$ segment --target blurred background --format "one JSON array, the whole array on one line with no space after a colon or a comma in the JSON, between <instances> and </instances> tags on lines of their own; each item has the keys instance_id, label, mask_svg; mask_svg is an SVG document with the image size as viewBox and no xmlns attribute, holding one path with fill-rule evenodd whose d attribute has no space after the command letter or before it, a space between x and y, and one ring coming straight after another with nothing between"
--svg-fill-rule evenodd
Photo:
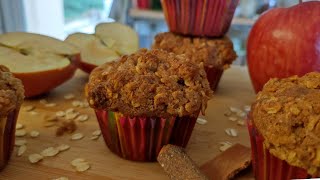
<instances>
[{"instance_id":1,"label":"blurred background","mask_svg":"<svg viewBox=\"0 0 320 180\"><path fill-rule=\"evenodd\" d=\"M161 8L160 0L0 0L0 33L15 31L26 31L48 35L63 40L69 34L76 32L93 33L95 26L99 23L117 21L130 25L136 30L140 38L140 47L150 48L155 35L160 32L168 31ZM279 7L287 7L298 3L298 0L240 0L239 4L236 10L232 25L228 33L234 43L234 47L239 57L235 64L245 65L246 41L250 29L259 15L270 8Z\"/></svg>"}]
</instances>

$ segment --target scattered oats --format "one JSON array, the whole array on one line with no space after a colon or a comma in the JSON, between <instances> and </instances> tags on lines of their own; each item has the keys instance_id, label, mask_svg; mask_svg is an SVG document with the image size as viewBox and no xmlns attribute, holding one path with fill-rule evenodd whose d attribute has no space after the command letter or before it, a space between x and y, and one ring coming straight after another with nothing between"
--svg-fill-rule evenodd
<instances>
[{"instance_id":1,"label":"scattered oats","mask_svg":"<svg viewBox=\"0 0 320 180\"><path fill-rule=\"evenodd\" d=\"M71 136L71 140L79 140L83 138L85 136L81 133L76 133Z\"/></svg>"},{"instance_id":2,"label":"scattered oats","mask_svg":"<svg viewBox=\"0 0 320 180\"><path fill-rule=\"evenodd\" d=\"M237 117L229 117L228 119L231 121L237 121Z\"/></svg>"},{"instance_id":3,"label":"scattered oats","mask_svg":"<svg viewBox=\"0 0 320 180\"><path fill-rule=\"evenodd\" d=\"M29 133L32 138L35 138L39 136L40 134L40 132L38 131L32 130L34 131L32 131Z\"/></svg>"},{"instance_id":4,"label":"scattered oats","mask_svg":"<svg viewBox=\"0 0 320 180\"><path fill-rule=\"evenodd\" d=\"M38 115L39 113L35 111L30 111L29 113L32 115Z\"/></svg>"},{"instance_id":5,"label":"scattered oats","mask_svg":"<svg viewBox=\"0 0 320 180\"><path fill-rule=\"evenodd\" d=\"M25 136L27 132L25 131L27 130L21 129L20 130L16 130L15 136L17 137L21 137Z\"/></svg>"},{"instance_id":6,"label":"scattered oats","mask_svg":"<svg viewBox=\"0 0 320 180\"><path fill-rule=\"evenodd\" d=\"M49 116L45 116L44 119L45 121L54 122L52 121L57 121L58 119L55 115L51 115Z\"/></svg>"},{"instance_id":7,"label":"scattered oats","mask_svg":"<svg viewBox=\"0 0 320 180\"><path fill-rule=\"evenodd\" d=\"M72 108L70 108L65 111L66 114L73 113L76 111Z\"/></svg>"},{"instance_id":8,"label":"scattered oats","mask_svg":"<svg viewBox=\"0 0 320 180\"><path fill-rule=\"evenodd\" d=\"M31 154L31 156L30 154L28 158L31 163L36 163L42 160L43 158L44 157L39 154Z\"/></svg>"},{"instance_id":9,"label":"scattered oats","mask_svg":"<svg viewBox=\"0 0 320 180\"><path fill-rule=\"evenodd\" d=\"M226 150L232 146L232 143L231 143L227 141L225 142L221 142L220 145L219 150L222 152Z\"/></svg>"},{"instance_id":10,"label":"scattered oats","mask_svg":"<svg viewBox=\"0 0 320 180\"><path fill-rule=\"evenodd\" d=\"M245 121L243 120L238 120L237 123L237 125L244 126L245 125Z\"/></svg>"},{"instance_id":11,"label":"scattered oats","mask_svg":"<svg viewBox=\"0 0 320 180\"><path fill-rule=\"evenodd\" d=\"M82 102L78 100L74 100L73 102L72 100L72 106L77 107L79 107L81 103Z\"/></svg>"},{"instance_id":12,"label":"scattered oats","mask_svg":"<svg viewBox=\"0 0 320 180\"><path fill-rule=\"evenodd\" d=\"M79 106L83 108L85 108L89 107L89 103L85 100L86 101L81 102Z\"/></svg>"},{"instance_id":13,"label":"scattered oats","mask_svg":"<svg viewBox=\"0 0 320 180\"><path fill-rule=\"evenodd\" d=\"M71 120L76 118L79 114L78 112L74 113L67 113L65 117L67 121L68 120Z\"/></svg>"},{"instance_id":14,"label":"scattered oats","mask_svg":"<svg viewBox=\"0 0 320 180\"><path fill-rule=\"evenodd\" d=\"M71 163L72 166L76 166L81 163L85 163L86 161L86 160L82 158L79 158L72 160Z\"/></svg>"},{"instance_id":15,"label":"scattered oats","mask_svg":"<svg viewBox=\"0 0 320 180\"><path fill-rule=\"evenodd\" d=\"M90 164L86 162L87 163L79 163L76 167L75 165L76 171L81 172L83 172L89 169L90 168Z\"/></svg>"},{"instance_id":16,"label":"scattered oats","mask_svg":"<svg viewBox=\"0 0 320 180\"><path fill-rule=\"evenodd\" d=\"M228 128L226 129L225 130L226 134L228 134L230 136L234 137L238 136L237 130L232 128Z\"/></svg>"},{"instance_id":17,"label":"scattered oats","mask_svg":"<svg viewBox=\"0 0 320 180\"><path fill-rule=\"evenodd\" d=\"M52 121L49 121L44 123L44 127L52 127L56 125L56 123Z\"/></svg>"},{"instance_id":18,"label":"scattered oats","mask_svg":"<svg viewBox=\"0 0 320 180\"><path fill-rule=\"evenodd\" d=\"M92 135L93 136L100 136L101 134L101 130L97 130L93 132Z\"/></svg>"},{"instance_id":19,"label":"scattered oats","mask_svg":"<svg viewBox=\"0 0 320 180\"><path fill-rule=\"evenodd\" d=\"M246 112L250 112L251 110L251 106L250 105L246 105L245 104L244 109Z\"/></svg>"},{"instance_id":20,"label":"scattered oats","mask_svg":"<svg viewBox=\"0 0 320 180\"><path fill-rule=\"evenodd\" d=\"M17 123L16 126L16 130L18 130L24 128L24 125L19 123Z\"/></svg>"},{"instance_id":21,"label":"scattered oats","mask_svg":"<svg viewBox=\"0 0 320 180\"><path fill-rule=\"evenodd\" d=\"M75 119L78 121L83 122L88 120L89 118L89 116L85 114L79 116Z\"/></svg>"},{"instance_id":22,"label":"scattered oats","mask_svg":"<svg viewBox=\"0 0 320 180\"><path fill-rule=\"evenodd\" d=\"M97 140L100 136L91 136L90 139L93 140Z\"/></svg>"},{"instance_id":23,"label":"scattered oats","mask_svg":"<svg viewBox=\"0 0 320 180\"><path fill-rule=\"evenodd\" d=\"M232 115L232 112L230 111L226 111L225 113L224 111L224 116L228 117Z\"/></svg>"},{"instance_id":24,"label":"scattered oats","mask_svg":"<svg viewBox=\"0 0 320 180\"><path fill-rule=\"evenodd\" d=\"M241 110L235 114L238 115L236 116L242 117L242 118L246 116L247 114Z\"/></svg>"},{"instance_id":25,"label":"scattered oats","mask_svg":"<svg viewBox=\"0 0 320 180\"><path fill-rule=\"evenodd\" d=\"M68 100L76 98L75 97L75 95L71 93L69 94L64 95L64 99Z\"/></svg>"},{"instance_id":26,"label":"scattered oats","mask_svg":"<svg viewBox=\"0 0 320 180\"><path fill-rule=\"evenodd\" d=\"M41 153L41 155L45 157L52 157L56 155L60 152L58 149L53 147L48 147L50 148L44 149Z\"/></svg>"},{"instance_id":27,"label":"scattered oats","mask_svg":"<svg viewBox=\"0 0 320 180\"><path fill-rule=\"evenodd\" d=\"M24 139L19 139L15 140L15 146L20 146L28 144L26 143L28 142Z\"/></svg>"},{"instance_id":28,"label":"scattered oats","mask_svg":"<svg viewBox=\"0 0 320 180\"><path fill-rule=\"evenodd\" d=\"M46 106L44 107L54 107L58 104L54 103L49 103L44 105Z\"/></svg>"},{"instance_id":29,"label":"scattered oats","mask_svg":"<svg viewBox=\"0 0 320 180\"><path fill-rule=\"evenodd\" d=\"M27 106L24 106L23 110L24 108L24 111L29 112L35 109L35 107L31 105Z\"/></svg>"},{"instance_id":30,"label":"scattered oats","mask_svg":"<svg viewBox=\"0 0 320 180\"><path fill-rule=\"evenodd\" d=\"M25 145L23 145L19 147L17 152L17 156L21 156L27 149L27 146Z\"/></svg>"},{"instance_id":31,"label":"scattered oats","mask_svg":"<svg viewBox=\"0 0 320 180\"><path fill-rule=\"evenodd\" d=\"M63 145L59 145L59 146L55 148L58 149L60 152L68 150L69 148L70 150L70 146L65 144L61 144Z\"/></svg>"},{"instance_id":32,"label":"scattered oats","mask_svg":"<svg viewBox=\"0 0 320 180\"><path fill-rule=\"evenodd\" d=\"M59 117L64 117L65 116L65 112L63 111L58 111L57 113L56 111L56 116Z\"/></svg>"},{"instance_id":33,"label":"scattered oats","mask_svg":"<svg viewBox=\"0 0 320 180\"><path fill-rule=\"evenodd\" d=\"M47 104L49 102L45 99L41 99L39 102L42 104Z\"/></svg>"},{"instance_id":34,"label":"scattered oats","mask_svg":"<svg viewBox=\"0 0 320 180\"><path fill-rule=\"evenodd\" d=\"M66 177L61 177L53 179L54 180L70 180Z\"/></svg>"},{"instance_id":35,"label":"scattered oats","mask_svg":"<svg viewBox=\"0 0 320 180\"><path fill-rule=\"evenodd\" d=\"M230 111L234 113L236 113L240 111L241 111L241 110L235 107L229 107Z\"/></svg>"},{"instance_id":36,"label":"scattered oats","mask_svg":"<svg viewBox=\"0 0 320 180\"><path fill-rule=\"evenodd\" d=\"M207 120L206 120L202 118L197 118L197 121L195 121L199 124L203 125L207 123Z\"/></svg>"}]
</instances>

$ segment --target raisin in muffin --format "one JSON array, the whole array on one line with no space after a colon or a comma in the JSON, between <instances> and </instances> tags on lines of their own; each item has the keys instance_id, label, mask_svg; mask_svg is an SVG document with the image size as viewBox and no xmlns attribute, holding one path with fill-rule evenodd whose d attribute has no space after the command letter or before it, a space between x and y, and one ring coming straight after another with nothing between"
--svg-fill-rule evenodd
<instances>
[{"instance_id":1,"label":"raisin in muffin","mask_svg":"<svg viewBox=\"0 0 320 180\"><path fill-rule=\"evenodd\" d=\"M160 50L149 50L143 49L128 56L123 56L119 61L105 64L97 68L91 73L89 81L86 87L86 94L90 106L95 109L98 120L106 142L109 148L114 152L127 159L145 161L154 161L162 145L170 143L185 146L189 139L197 117L200 111L205 112L207 102L211 96L212 92L209 87L205 72L202 64L195 63L183 55L177 55ZM143 146L142 150L137 147Z\"/></svg>"},{"instance_id":2,"label":"raisin in muffin","mask_svg":"<svg viewBox=\"0 0 320 180\"><path fill-rule=\"evenodd\" d=\"M176 34L169 32L164 32L166 33L161 33L156 36L152 48L157 49L162 49L179 55L184 54L193 61L197 63L203 63L206 71L208 80L212 89L215 90L217 86L222 74L225 69L229 68L232 63L237 57L233 47L232 41L226 36L219 38L190 37Z\"/></svg>"},{"instance_id":3,"label":"raisin in muffin","mask_svg":"<svg viewBox=\"0 0 320 180\"><path fill-rule=\"evenodd\" d=\"M278 165L282 172L270 172L276 170L270 170L267 174L275 174L280 177L281 173L285 175L284 179L289 178L308 178L307 174L315 176L320 176L320 98L320 73L312 72L300 78L296 76L283 79L272 79L266 84L261 92L257 96L256 101L253 105L250 115L251 126L249 125L251 136L255 136L255 132L260 135L256 137L261 136L262 142L257 141L260 138L251 137L253 141L252 146L254 152L255 150L256 162L261 161L262 157L257 157L263 153L255 146L261 145L275 160L269 160L265 167ZM255 167L262 174L262 167ZM282 165L277 164L279 160ZM282 160L286 162L281 162Z\"/></svg>"}]
</instances>

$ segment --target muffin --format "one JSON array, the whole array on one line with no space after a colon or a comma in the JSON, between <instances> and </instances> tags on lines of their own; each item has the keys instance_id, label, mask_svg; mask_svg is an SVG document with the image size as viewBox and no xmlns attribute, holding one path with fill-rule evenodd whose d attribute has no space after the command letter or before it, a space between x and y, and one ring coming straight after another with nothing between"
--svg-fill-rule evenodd
<instances>
[{"instance_id":1,"label":"muffin","mask_svg":"<svg viewBox=\"0 0 320 180\"><path fill-rule=\"evenodd\" d=\"M171 32L173 32L187 35L200 36L220 37L224 35L228 30L230 26L235 10L239 0L187 0L161 0L163 10L167 24Z\"/></svg>"},{"instance_id":2,"label":"muffin","mask_svg":"<svg viewBox=\"0 0 320 180\"><path fill-rule=\"evenodd\" d=\"M258 94L249 116L248 126L251 140L253 163L254 170L256 179L261 180L269 180L278 179L285 180L301 178L320 177L320 84L320 73L312 72L300 78L296 76L284 79L271 79Z\"/></svg>"},{"instance_id":3,"label":"muffin","mask_svg":"<svg viewBox=\"0 0 320 180\"><path fill-rule=\"evenodd\" d=\"M0 142L0 170L4 168L8 162L10 158L11 154L13 150L15 139L15 131L16 121L18 116L19 110L24 98L24 89L21 81L13 77L13 76L9 71L9 69L2 65L0 65L0 120L1 122L0 127L1 131Z\"/></svg>"},{"instance_id":4,"label":"muffin","mask_svg":"<svg viewBox=\"0 0 320 180\"><path fill-rule=\"evenodd\" d=\"M190 37L179 35L171 32L159 33L161 34L156 35L154 43L152 48L157 49L162 49L179 55L184 54L193 61L197 63L203 63L205 68L210 86L212 90L216 90L217 87L224 70L230 67L230 64L238 57L233 49L233 45L231 40L226 36L219 38L208 38Z\"/></svg>"},{"instance_id":5,"label":"muffin","mask_svg":"<svg viewBox=\"0 0 320 180\"><path fill-rule=\"evenodd\" d=\"M204 112L208 101L212 93L202 64L197 64L187 58L183 55L177 55L160 50L150 50L142 49L135 53L128 56L122 56L119 61L115 62L107 63L98 67L92 71L85 89L86 95L90 106L95 109L96 115L106 144L111 151L126 159L137 161L155 161L158 154L162 146L168 143L185 147L187 144L200 111Z\"/></svg>"}]
</instances>

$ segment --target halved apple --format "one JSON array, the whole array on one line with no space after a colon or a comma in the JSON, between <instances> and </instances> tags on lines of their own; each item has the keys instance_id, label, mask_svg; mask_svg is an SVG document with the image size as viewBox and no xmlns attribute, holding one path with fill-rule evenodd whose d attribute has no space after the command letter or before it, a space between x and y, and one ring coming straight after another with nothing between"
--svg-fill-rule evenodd
<instances>
[{"instance_id":1,"label":"halved apple","mask_svg":"<svg viewBox=\"0 0 320 180\"><path fill-rule=\"evenodd\" d=\"M0 35L0 64L6 65L17 78L21 79L25 89L25 97L31 97L45 93L56 87L69 79L73 76L77 66L77 59L79 59L79 50L75 47L62 41L44 35L22 32L13 32Z\"/></svg>"},{"instance_id":2,"label":"halved apple","mask_svg":"<svg viewBox=\"0 0 320 180\"><path fill-rule=\"evenodd\" d=\"M65 41L76 46L81 49L79 68L88 73L89 73L96 67L104 63L113 61L117 60L120 56L133 53L138 50L139 46L139 42L137 33L133 29L128 26L118 23L104 23L96 25L95 34L75 33L68 36Z\"/></svg>"}]
</instances>

